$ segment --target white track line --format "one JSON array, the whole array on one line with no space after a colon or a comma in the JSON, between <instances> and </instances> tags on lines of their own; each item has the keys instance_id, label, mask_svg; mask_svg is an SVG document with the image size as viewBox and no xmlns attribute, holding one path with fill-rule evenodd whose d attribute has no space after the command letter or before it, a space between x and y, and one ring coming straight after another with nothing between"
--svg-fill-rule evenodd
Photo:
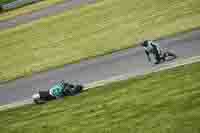
<instances>
[{"instance_id":1,"label":"white track line","mask_svg":"<svg viewBox=\"0 0 200 133\"><path fill-rule=\"evenodd\" d=\"M177 59L176 61L168 63L165 63L158 66L152 67L152 69L145 72L141 74L137 75L136 75L132 73L130 73L126 74L113 77L103 80L97 81L93 83L86 85L87 87L86 86L85 90L96 87L105 85L106 84L117 81L123 80L127 80L128 78L135 77L140 75L144 75L149 74L155 72L161 71L173 68L180 66L181 66L194 63L199 62L200 62L200 56L195 56L193 57L192 57L184 59Z\"/></svg>"},{"instance_id":2,"label":"white track line","mask_svg":"<svg viewBox=\"0 0 200 133\"><path fill-rule=\"evenodd\" d=\"M0 111L5 110L12 108L18 107L28 104L32 104L32 102L33 104L32 99L27 99L27 100L16 102L9 104L0 106Z\"/></svg>"},{"instance_id":3,"label":"white track line","mask_svg":"<svg viewBox=\"0 0 200 133\"><path fill-rule=\"evenodd\" d=\"M149 74L155 72L161 71L173 68L180 66L181 66L198 62L200 62L200 56L195 56L193 57L192 57L184 59L177 59L176 61L169 63L165 63L158 66L152 67L152 69L145 72L139 75L144 75ZM116 76L103 80L98 81L85 85L85 89L83 90L88 90L88 89L105 85L109 83L115 82L116 81L127 80L127 79L132 77L139 76L134 74L136 73L130 73L128 74L127 74ZM33 99L28 99L24 101L15 102L10 104L0 106L0 111L3 110L10 109L8 108L13 108L25 105L25 104L29 104L33 103L32 100Z\"/></svg>"}]
</instances>

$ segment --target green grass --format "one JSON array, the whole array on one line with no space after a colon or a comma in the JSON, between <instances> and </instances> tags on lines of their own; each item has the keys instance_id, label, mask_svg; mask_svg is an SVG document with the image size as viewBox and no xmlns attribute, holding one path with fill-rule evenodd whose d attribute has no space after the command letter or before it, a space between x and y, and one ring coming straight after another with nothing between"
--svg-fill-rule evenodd
<instances>
[{"instance_id":1,"label":"green grass","mask_svg":"<svg viewBox=\"0 0 200 133\"><path fill-rule=\"evenodd\" d=\"M139 41L146 38L152 39L163 36L169 35L180 32L200 26L200 7L199 9L200 1L198 0L143 0L141 3L141 0L97 0L99 1L95 4L84 6L79 9L74 9L58 16L54 16L43 20L25 25L19 26L17 28L0 32L0 80L5 81L13 79L17 77L30 75L34 72L38 72L52 68L59 67L65 64L79 61L79 60L104 54L133 46Z\"/></svg>"},{"instance_id":2,"label":"green grass","mask_svg":"<svg viewBox=\"0 0 200 133\"><path fill-rule=\"evenodd\" d=\"M0 6L2 4L9 3L14 1L16 0L0 0Z\"/></svg>"},{"instance_id":3,"label":"green grass","mask_svg":"<svg viewBox=\"0 0 200 133\"><path fill-rule=\"evenodd\" d=\"M32 4L27 5L20 8L18 8L16 9L3 12L0 12L0 21L10 19L20 15L27 14L29 14L35 11L38 11L39 10L47 7L58 3L63 1L65 0L41 0L40 2Z\"/></svg>"},{"instance_id":4,"label":"green grass","mask_svg":"<svg viewBox=\"0 0 200 133\"><path fill-rule=\"evenodd\" d=\"M199 72L200 63L184 66L174 69L147 75L125 81L116 82L102 87L94 88L75 97L68 97L64 100L56 101L51 102L45 105L29 105L27 106L0 112L0 125L1 133L46 133L50 132L63 133L122 133L196 133L200 133L200 88L200 70Z\"/></svg>"}]
</instances>

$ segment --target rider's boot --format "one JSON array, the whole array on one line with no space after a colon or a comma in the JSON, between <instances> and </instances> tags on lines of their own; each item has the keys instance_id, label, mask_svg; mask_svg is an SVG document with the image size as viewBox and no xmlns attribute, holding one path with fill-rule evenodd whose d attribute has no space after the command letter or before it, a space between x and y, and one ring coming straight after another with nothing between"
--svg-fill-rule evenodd
<instances>
[{"instance_id":1,"label":"rider's boot","mask_svg":"<svg viewBox=\"0 0 200 133\"><path fill-rule=\"evenodd\" d=\"M165 54L161 57L160 58L164 63L166 60L166 54Z\"/></svg>"},{"instance_id":2,"label":"rider's boot","mask_svg":"<svg viewBox=\"0 0 200 133\"><path fill-rule=\"evenodd\" d=\"M162 59L156 59L156 62L153 64L160 64L161 60Z\"/></svg>"},{"instance_id":3,"label":"rider's boot","mask_svg":"<svg viewBox=\"0 0 200 133\"><path fill-rule=\"evenodd\" d=\"M159 64L160 63L162 59L158 53L155 53L155 58L156 62L153 64Z\"/></svg>"}]
</instances>

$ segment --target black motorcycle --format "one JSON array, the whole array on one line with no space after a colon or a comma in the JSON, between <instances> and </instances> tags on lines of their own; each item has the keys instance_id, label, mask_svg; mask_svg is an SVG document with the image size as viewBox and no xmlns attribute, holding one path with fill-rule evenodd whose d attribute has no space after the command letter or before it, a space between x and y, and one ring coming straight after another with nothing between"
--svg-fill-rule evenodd
<instances>
[{"instance_id":1,"label":"black motorcycle","mask_svg":"<svg viewBox=\"0 0 200 133\"><path fill-rule=\"evenodd\" d=\"M163 61L168 61L173 60L177 58L177 55L172 52L168 50L164 50L162 54L160 55L160 59Z\"/></svg>"}]
</instances>

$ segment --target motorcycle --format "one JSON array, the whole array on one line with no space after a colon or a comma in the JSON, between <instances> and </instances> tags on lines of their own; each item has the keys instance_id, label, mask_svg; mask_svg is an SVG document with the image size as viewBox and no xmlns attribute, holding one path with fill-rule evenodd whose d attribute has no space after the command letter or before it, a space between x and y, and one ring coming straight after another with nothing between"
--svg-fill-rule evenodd
<instances>
[{"instance_id":1,"label":"motorcycle","mask_svg":"<svg viewBox=\"0 0 200 133\"><path fill-rule=\"evenodd\" d=\"M162 63L166 61L170 61L175 59L178 57L176 56L178 55L174 54L175 53L168 50L164 49L160 52L159 57L160 58L156 58L155 55L153 55L155 60L154 61L154 65L156 65Z\"/></svg>"},{"instance_id":2,"label":"motorcycle","mask_svg":"<svg viewBox=\"0 0 200 133\"><path fill-rule=\"evenodd\" d=\"M161 53L160 59L164 61L169 61L173 60L177 58L177 55L175 53L165 49L162 54Z\"/></svg>"}]
</instances>

